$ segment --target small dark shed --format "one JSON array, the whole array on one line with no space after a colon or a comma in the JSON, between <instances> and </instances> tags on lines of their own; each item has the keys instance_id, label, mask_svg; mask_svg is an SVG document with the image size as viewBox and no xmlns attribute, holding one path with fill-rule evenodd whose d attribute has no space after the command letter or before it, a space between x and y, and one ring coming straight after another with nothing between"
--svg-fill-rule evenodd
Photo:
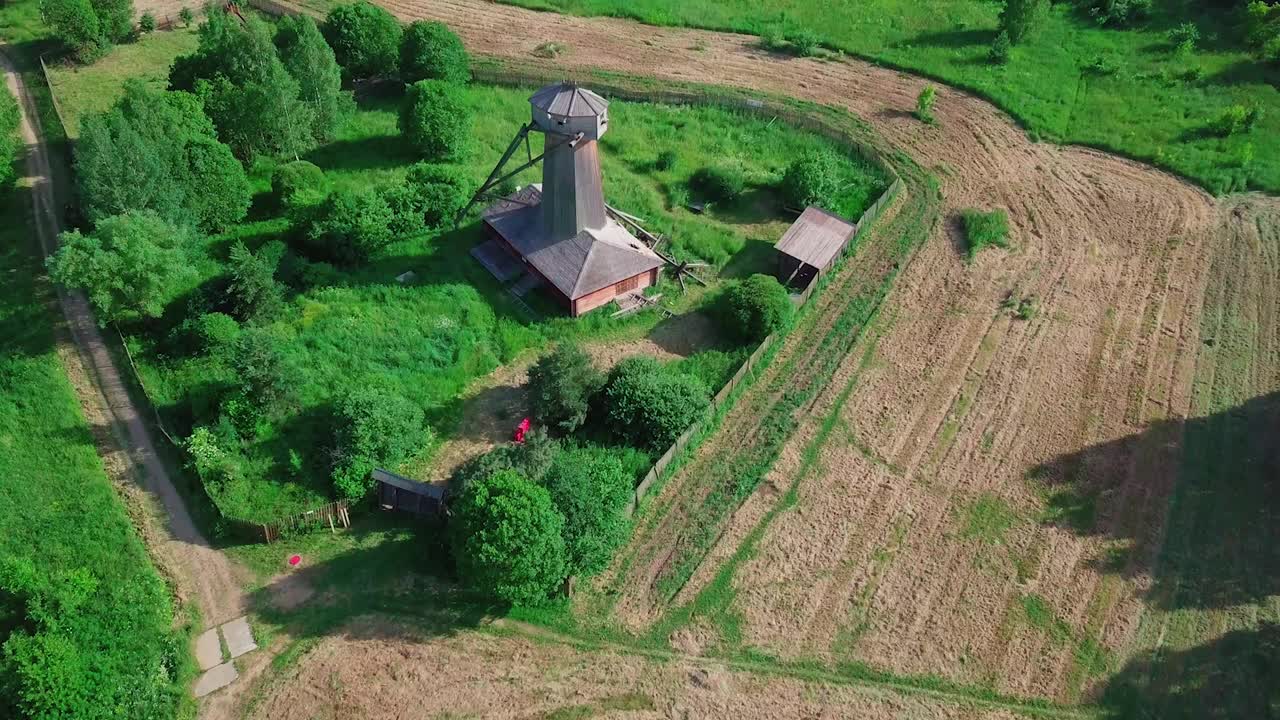
<instances>
[{"instance_id":1,"label":"small dark shed","mask_svg":"<svg viewBox=\"0 0 1280 720\"><path fill-rule=\"evenodd\" d=\"M398 510L420 516L437 516L443 514L447 488L443 486L419 482L381 469L375 469L371 475L377 484L379 505L385 510Z\"/></svg>"},{"instance_id":2,"label":"small dark shed","mask_svg":"<svg viewBox=\"0 0 1280 720\"><path fill-rule=\"evenodd\" d=\"M857 226L838 216L810 205L790 227L775 246L778 253L778 278L783 284L804 288L818 276L828 271L843 252L857 231Z\"/></svg>"}]
</instances>

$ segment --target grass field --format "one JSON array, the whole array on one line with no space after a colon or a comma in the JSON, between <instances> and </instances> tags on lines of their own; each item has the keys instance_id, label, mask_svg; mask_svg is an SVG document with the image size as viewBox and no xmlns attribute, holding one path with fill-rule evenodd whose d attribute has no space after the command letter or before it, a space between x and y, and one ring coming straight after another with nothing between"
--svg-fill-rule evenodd
<instances>
[{"instance_id":1,"label":"grass field","mask_svg":"<svg viewBox=\"0 0 1280 720\"><path fill-rule=\"evenodd\" d=\"M174 628L174 610L168 589L152 564L96 453L93 436L56 352L53 328L60 318L28 232L27 191L6 191L0 201L0 275L0 337L5 338L0 351L0 642L6 642L4 659L0 659L1 716L14 704L23 717L124 717L160 720L188 716L193 709L184 687L192 675L184 631Z\"/></svg>"},{"instance_id":2,"label":"grass field","mask_svg":"<svg viewBox=\"0 0 1280 720\"><path fill-rule=\"evenodd\" d=\"M297 380L298 409L282 421L261 427L246 449L246 477L210 489L216 504L230 517L261 521L328 502L329 488L325 447L332 403L351 388L377 382L390 387L427 409L438 441L457 432L459 395L471 382L528 350L543 348L557 340L579 338L597 343L641 338L661 320L654 312L612 321L607 310L574 321L563 316L549 301L532 296L543 317L531 322L468 252L481 236L474 219L455 230L403 238L366 266L345 270L292 297L290 310L273 327ZM666 250L676 256L711 263L710 276L734 277L770 268L769 248L790 223L775 189L790 158L829 144L826 139L720 109L616 102L611 109L611 132L602 140L606 195L611 203L645 219L649 227L672 238ZM219 398L234 379L216 359L182 352L186 298L176 301L161 321L125 329L151 397L181 434L217 419ZM305 156L326 171L336 189L396 184L415 157L396 131L397 96L378 94L361 98L359 111L333 141ZM475 121L460 169L477 187L528 114L529 88L470 87L465 96ZM72 90L69 114L108 105L123 85L119 75L136 64L117 55L158 60L182 48L159 33L117 50L105 62L58 79L58 88ZM708 164L737 166L746 178L746 191L737 199L696 215L683 208L686 180L696 169ZM217 280L231 242L242 238L252 247L283 236L288 223L268 210L254 209L248 222L209 240L197 287ZM880 171L860 158L847 156L844 171L849 181L837 202L839 211L856 217L885 187ZM676 311L692 309L709 296L702 291L685 295L668 282L661 288ZM266 159L251 168L256 189L265 193L274 163ZM723 376L723 354L690 360L690 366ZM423 468L437 444L430 440L411 464ZM674 152L675 162L658 167L658 147ZM520 184L540 179L537 167L516 178ZM410 270L417 280L403 286L393 279Z\"/></svg>"},{"instance_id":3,"label":"grass field","mask_svg":"<svg viewBox=\"0 0 1280 720\"><path fill-rule=\"evenodd\" d=\"M733 0L504 0L528 7L576 14L630 17L650 24L691 26L759 34L809 30L828 46L923 73L985 95L1023 122L1032 133L1047 140L1084 144L1112 150L1176 171L1216 191L1232 187L1233 178L1247 177L1250 187L1280 192L1280 68L1264 66L1240 48L1233 15L1221 10L1201 10L1190 0L1158 1L1156 17L1134 29L1103 29L1068 3L1056 3L1042 32L1014 50L1007 66L991 65L986 56L994 37L999 4L980 0L955 0L943 3L916 3L890 0L832 3L801 0L767 3ZM1258 105L1266 110L1266 120L1249 136L1221 138L1203 130L1227 105ZM1171 28L1187 20L1197 22L1205 39L1190 57L1175 54L1166 34Z\"/></svg>"}]
</instances>

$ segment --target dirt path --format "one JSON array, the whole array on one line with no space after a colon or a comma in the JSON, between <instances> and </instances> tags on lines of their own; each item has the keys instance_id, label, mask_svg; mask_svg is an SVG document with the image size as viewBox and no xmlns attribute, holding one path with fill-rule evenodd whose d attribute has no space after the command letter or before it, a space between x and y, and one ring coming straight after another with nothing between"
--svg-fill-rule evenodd
<instances>
[{"instance_id":1,"label":"dirt path","mask_svg":"<svg viewBox=\"0 0 1280 720\"><path fill-rule=\"evenodd\" d=\"M103 460L109 464L125 463L125 476L134 478L155 499L166 518L158 552L168 563L181 590L189 592L198 606L206 629L243 615L248 607L240 582L241 572L200 533L158 454L137 405L133 402L95 321L91 308L82 294L60 291L59 300L75 350L59 351L82 403L83 412L92 424L108 424L121 451ZM8 49L0 49L0 60L10 92L19 99L22 112L20 131L27 148L25 183L30 184L36 235L46 256L56 249L61 223L54 192L53 173L36 106L21 77L9 59Z\"/></svg>"}]
</instances>

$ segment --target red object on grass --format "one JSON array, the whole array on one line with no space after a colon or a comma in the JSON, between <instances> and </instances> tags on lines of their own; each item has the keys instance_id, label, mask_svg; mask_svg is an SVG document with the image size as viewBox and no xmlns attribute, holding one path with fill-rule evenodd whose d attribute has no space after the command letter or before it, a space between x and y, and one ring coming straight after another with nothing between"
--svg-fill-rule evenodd
<instances>
[{"instance_id":1,"label":"red object on grass","mask_svg":"<svg viewBox=\"0 0 1280 720\"><path fill-rule=\"evenodd\" d=\"M288 558L288 563L292 566L297 566L301 561L301 556L296 554Z\"/></svg>"},{"instance_id":2,"label":"red object on grass","mask_svg":"<svg viewBox=\"0 0 1280 720\"><path fill-rule=\"evenodd\" d=\"M514 434L514 441L518 444L523 444L525 440L525 437L531 426L531 421L529 417L525 417L516 428Z\"/></svg>"}]
</instances>

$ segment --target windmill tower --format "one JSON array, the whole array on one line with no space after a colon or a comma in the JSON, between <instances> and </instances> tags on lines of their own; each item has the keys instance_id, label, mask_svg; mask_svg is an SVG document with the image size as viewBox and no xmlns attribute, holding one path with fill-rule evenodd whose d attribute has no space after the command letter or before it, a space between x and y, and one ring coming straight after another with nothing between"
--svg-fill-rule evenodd
<instances>
[{"instance_id":1,"label":"windmill tower","mask_svg":"<svg viewBox=\"0 0 1280 720\"><path fill-rule=\"evenodd\" d=\"M530 274L544 282L575 316L657 282L659 272L666 261L619 222L620 217L648 236L631 217L610 208L604 200L598 139L608 130L608 102L598 95L575 84L561 83L543 87L530 97L531 121L522 126L485 182L458 216L459 222L475 204L507 180L541 161L543 182L498 199L482 215L489 240L472 253L501 280L503 261L498 255L503 252L519 260ZM543 152L534 158L529 141L530 132L544 135ZM507 165L523 143L529 160L508 171Z\"/></svg>"}]
</instances>

